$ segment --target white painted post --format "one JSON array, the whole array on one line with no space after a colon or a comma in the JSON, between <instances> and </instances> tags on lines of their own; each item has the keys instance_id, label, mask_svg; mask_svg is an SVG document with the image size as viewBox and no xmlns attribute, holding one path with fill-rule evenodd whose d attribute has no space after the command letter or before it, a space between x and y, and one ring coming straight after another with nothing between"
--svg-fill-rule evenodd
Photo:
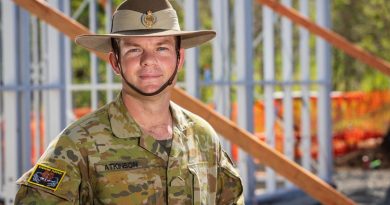
<instances>
[{"instance_id":1,"label":"white painted post","mask_svg":"<svg viewBox=\"0 0 390 205\"><path fill-rule=\"evenodd\" d=\"M274 36L274 32L273 19L274 14L272 10L264 6L263 9L263 26L264 34L263 55L264 69L263 67L265 85L264 88L265 122L266 143L272 147L275 147L275 134L274 130L276 115L275 117L274 94L274 85L273 83L275 79L275 67L274 63L275 59ZM269 194L276 190L276 174L272 169L267 167L266 170L266 190Z\"/></svg>"},{"instance_id":2,"label":"white painted post","mask_svg":"<svg viewBox=\"0 0 390 205\"><path fill-rule=\"evenodd\" d=\"M98 92L97 88L98 80L98 61L97 56L93 53L91 51L90 55L91 71L91 83L90 81L91 87L91 106L92 110L96 110L98 106ZM89 3L89 30L94 33L96 33L97 29L97 11L96 0L90 0Z\"/></svg>"},{"instance_id":3,"label":"white painted post","mask_svg":"<svg viewBox=\"0 0 390 205\"><path fill-rule=\"evenodd\" d=\"M185 64L185 86L187 93L193 96L198 98L200 97L199 86L200 79L199 78L199 48L195 47L197 48L186 49L185 53L186 57ZM199 22L198 15L199 17L198 4L198 0L186 0L184 3L184 12L185 30L197 30L199 26Z\"/></svg>"},{"instance_id":4,"label":"white painted post","mask_svg":"<svg viewBox=\"0 0 390 205\"><path fill-rule=\"evenodd\" d=\"M230 61L230 55L229 32L230 34L229 25L229 8L228 1L224 0L213 0L212 2L213 26L217 33L218 33L217 37L213 40L213 67L214 93L214 101L217 111L225 116L230 117L231 106L230 103L230 72L231 68ZM231 153L230 143L226 140L222 139L222 145L225 150L229 153Z\"/></svg>"},{"instance_id":5,"label":"white painted post","mask_svg":"<svg viewBox=\"0 0 390 205\"><path fill-rule=\"evenodd\" d=\"M330 182L332 179L333 164L332 141L331 111L331 101L330 97L331 89L331 52L329 44L324 40L318 37L316 39L316 57L318 69L318 80L323 84L319 86L318 97L318 114L317 118L318 124L318 128L317 133L319 145L318 164L319 164L318 173L319 176L326 181ZM316 0L317 16L317 24L324 27L329 28L330 26L330 0Z\"/></svg>"},{"instance_id":6,"label":"white painted post","mask_svg":"<svg viewBox=\"0 0 390 205\"><path fill-rule=\"evenodd\" d=\"M51 89L43 92L44 114L46 143L46 147L50 141L55 138L64 127L66 122L65 117L65 111L63 108L64 96L61 92L61 90L55 89ZM48 38L46 46L47 66L43 72L45 75L44 82L51 85L59 85L63 86L64 82L62 78L64 77L65 73L64 68L62 51L61 34L54 28L48 25L46 37ZM60 0L49 0L48 3L55 8L60 8Z\"/></svg>"},{"instance_id":7,"label":"white painted post","mask_svg":"<svg viewBox=\"0 0 390 205\"><path fill-rule=\"evenodd\" d=\"M30 44L30 16L28 12L24 10L19 10L18 21L18 30L17 34L19 38L18 41L18 54L17 52L18 67L17 71L19 76L20 94L18 99L15 103L19 104L20 108L17 112L18 120L18 124L21 132L18 137L19 143L18 141L19 146L18 149L22 156L18 163L22 172L24 172L31 168L32 166L30 159L31 155L31 131L30 127L31 121L31 78L31 67Z\"/></svg>"},{"instance_id":8,"label":"white painted post","mask_svg":"<svg viewBox=\"0 0 390 205\"><path fill-rule=\"evenodd\" d=\"M293 42L292 35L292 24L290 20L285 17L282 17L281 35L282 43L282 56L283 78L284 82L283 89L284 90L283 95L283 107L284 137L285 137L284 142L284 153L289 159L293 160L294 154L294 132L293 128L292 97L292 87L291 83L293 80L293 59L292 40ZM282 0L283 4L288 7L291 7L291 0Z\"/></svg>"},{"instance_id":9,"label":"white painted post","mask_svg":"<svg viewBox=\"0 0 390 205\"><path fill-rule=\"evenodd\" d=\"M105 28L107 33L109 33L111 32L111 28L112 8L112 0L107 0L105 6ZM107 82L106 80L107 87L112 84L113 84L113 77L114 77L112 69L110 64L108 63L106 63L106 74ZM108 102L114 99L113 92L113 90L108 88L106 89L107 97L107 102Z\"/></svg>"},{"instance_id":10,"label":"white painted post","mask_svg":"<svg viewBox=\"0 0 390 205\"><path fill-rule=\"evenodd\" d=\"M32 86L39 86L41 81L40 80L40 72L39 49L39 28L38 19L32 15L31 20L31 41L32 39L31 46L31 58ZM32 115L35 122L34 126L35 132L30 134L35 135L35 139L32 142L35 147L36 152L34 158L32 159L35 163L39 156L40 143L40 139L41 133L39 128L41 121L40 96L40 90L32 90Z\"/></svg>"},{"instance_id":11,"label":"white painted post","mask_svg":"<svg viewBox=\"0 0 390 205\"><path fill-rule=\"evenodd\" d=\"M303 83L301 87L302 91L301 122L301 141L302 161L301 165L307 170L311 171L311 132L310 127L311 129L310 106L310 84ZM300 35L300 58L301 76L301 80L305 82L310 82L310 53L309 36L309 32L305 28L299 27ZM308 0L300 0L300 11L302 15L308 17L308 10L309 12L308 4Z\"/></svg>"},{"instance_id":12,"label":"white painted post","mask_svg":"<svg viewBox=\"0 0 390 205\"><path fill-rule=\"evenodd\" d=\"M4 121L0 123L4 126L1 128L4 132L4 155L3 159L7 162L2 163L4 172L4 180L1 185L1 191L5 200L5 204L8 205L14 204L14 197L17 190L17 186L15 182L20 175L21 171L18 167L17 161L19 161L21 156L18 150L17 140L20 133L17 126L18 122L16 113L17 113L17 91L4 91L3 94L4 103L2 108ZM2 35L2 50L8 52L2 52L3 66L3 80L4 86L18 86L17 81L18 53L17 50L18 41L17 34L17 8L12 1L2 1L1 4L2 27L8 29L1 29Z\"/></svg>"},{"instance_id":13,"label":"white painted post","mask_svg":"<svg viewBox=\"0 0 390 205\"><path fill-rule=\"evenodd\" d=\"M295 139L293 125L293 104L292 91L293 71L293 47L292 28L292 24L291 20L287 19L286 17L282 17L281 28L282 50L282 56L283 78L284 82L283 89L283 111L284 145L284 153L287 158L294 161L294 149ZM291 0L282 0L282 4L288 7L291 7ZM286 182L286 187L291 187L293 184Z\"/></svg>"},{"instance_id":14,"label":"white painted post","mask_svg":"<svg viewBox=\"0 0 390 205\"><path fill-rule=\"evenodd\" d=\"M67 125L76 119L75 118L73 111L72 96L72 91L71 87L72 83L72 50L71 41L69 38L65 38L64 41L64 63L65 81L64 85L65 99L65 105L66 125ZM71 16L71 11L70 0L63 0L63 11L65 15Z\"/></svg>"},{"instance_id":15,"label":"white painted post","mask_svg":"<svg viewBox=\"0 0 390 205\"><path fill-rule=\"evenodd\" d=\"M252 2L251 0L240 0L235 2L235 15L236 47L237 65L235 66L237 74L238 81L244 83L237 85L238 118L238 124L243 128L250 132L253 132L253 103L254 99L253 94L253 66L252 61L253 57L252 44ZM254 193L256 186L255 173L255 166L251 157L245 152L240 149L238 165L242 179L243 179L246 188L244 192L247 203L252 204L254 197Z\"/></svg>"}]
</instances>

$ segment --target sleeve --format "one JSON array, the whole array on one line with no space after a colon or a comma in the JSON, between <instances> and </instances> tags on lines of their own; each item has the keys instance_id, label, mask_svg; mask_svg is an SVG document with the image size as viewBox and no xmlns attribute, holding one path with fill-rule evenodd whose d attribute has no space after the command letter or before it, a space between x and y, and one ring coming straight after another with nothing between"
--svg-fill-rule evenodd
<instances>
[{"instance_id":1,"label":"sleeve","mask_svg":"<svg viewBox=\"0 0 390 205\"><path fill-rule=\"evenodd\" d=\"M217 193L217 203L222 205L231 204L243 205L244 203L243 188L240 176L234 166L232 161L226 152L219 146L219 160L218 164Z\"/></svg>"},{"instance_id":2,"label":"sleeve","mask_svg":"<svg viewBox=\"0 0 390 205\"><path fill-rule=\"evenodd\" d=\"M31 187L23 185L21 185L19 189L15 198L15 204L18 205L37 204L38 201L40 201L40 204L44 204L50 205L48 204L68 205L72 204L71 202L67 200L57 196L53 195L48 192L39 190L40 189L35 189Z\"/></svg>"},{"instance_id":3,"label":"sleeve","mask_svg":"<svg viewBox=\"0 0 390 205\"><path fill-rule=\"evenodd\" d=\"M62 135L53 141L34 167L23 175L17 182L20 187L15 198L15 204L79 204L80 200L79 188L81 184L81 172L80 166L83 166L83 162L82 157L75 143L66 135Z\"/></svg>"}]
</instances>

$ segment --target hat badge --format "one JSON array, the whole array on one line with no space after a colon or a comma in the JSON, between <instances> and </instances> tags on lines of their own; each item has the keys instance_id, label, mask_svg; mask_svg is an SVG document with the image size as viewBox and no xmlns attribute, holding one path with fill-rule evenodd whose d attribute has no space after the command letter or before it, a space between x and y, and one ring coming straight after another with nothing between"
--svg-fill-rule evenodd
<instances>
[{"instance_id":1,"label":"hat badge","mask_svg":"<svg viewBox=\"0 0 390 205\"><path fill-rule=\"evenodd\" d=\"M157 21L157 17L154 15L153 14L151 10L147 11L147 13L142 15L141 20L142 24L146 27L148 28L152 28L152 27L156 22Z\"/></svg>"}]
</instances>

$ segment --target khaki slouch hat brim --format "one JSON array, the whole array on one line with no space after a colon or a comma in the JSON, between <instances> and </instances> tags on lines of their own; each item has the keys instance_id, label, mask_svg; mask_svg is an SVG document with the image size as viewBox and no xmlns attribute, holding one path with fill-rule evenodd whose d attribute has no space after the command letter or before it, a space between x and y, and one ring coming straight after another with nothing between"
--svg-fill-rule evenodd
<instances>
[{"instance_id":1,"label":"khaki slouch hat brim","mask_svg":"<svg viewBox=\"0 0 390 205\"><path fill-rule=\"evenodd\" d=\"M112 50L111 42L111 38L139 37L176 36L181 36L181 48L189 48L198 46L214 38L216 34L215 31L209 30L187 31L181 31L180 28L176 12L172 7L168 0L127 0L119 5L112 18L112 26L111 33L107 34L79 35L81 36L76 37L76 43L86 48L100 52L107 53Z\"/></svg>"}]
</instances>

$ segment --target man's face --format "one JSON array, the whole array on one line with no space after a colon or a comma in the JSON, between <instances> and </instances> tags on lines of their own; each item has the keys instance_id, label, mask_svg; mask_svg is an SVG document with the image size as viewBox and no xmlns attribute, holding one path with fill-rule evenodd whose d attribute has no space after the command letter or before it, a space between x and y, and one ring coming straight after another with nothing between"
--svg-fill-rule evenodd
<instances>
[{"instance_id":1,"label":"man's face","mask_svg":"<svg viewBox=\"0 0 390 205\"><path fill-rule=\"evenodd\" d=\"M170 78L174 71L176 64L177 55L176 54L176 42L174 37L171 36L167 37L131 37L122 39L119 43L120 49L120 58L124 76L128 81L142 91L148 93L156 91ZM179 67L181 67L180 63Z\"/></svg>"}]
</instances>

